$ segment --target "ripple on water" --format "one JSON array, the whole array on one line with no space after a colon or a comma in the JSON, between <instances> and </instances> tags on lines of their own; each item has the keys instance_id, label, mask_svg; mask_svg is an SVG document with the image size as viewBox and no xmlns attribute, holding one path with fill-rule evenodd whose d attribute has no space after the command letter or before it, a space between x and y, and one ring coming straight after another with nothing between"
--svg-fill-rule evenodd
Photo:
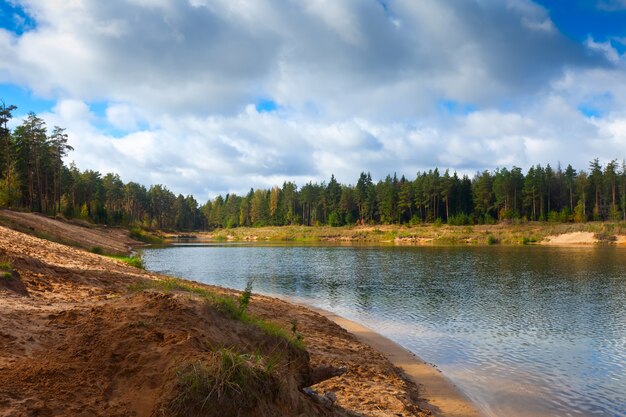
<instances>
[{"instance_id":1,"label":"ripple on water","mask_svg":"<svg viewBox=\"0 0 626 417\"><path fill-rule=\"evenodd\" d=\"M626 280L623 251L618 248L565 249L536 247L512 248L393 248L224 245L220 246L153 249L144 251L144 260L148 269L219 285L242 289L254 277L254 291L299 297L366 325L407 347L428 362L434 363L489 415L501 417L586 416L626 417Z\"/></svg>"}]
</instances>

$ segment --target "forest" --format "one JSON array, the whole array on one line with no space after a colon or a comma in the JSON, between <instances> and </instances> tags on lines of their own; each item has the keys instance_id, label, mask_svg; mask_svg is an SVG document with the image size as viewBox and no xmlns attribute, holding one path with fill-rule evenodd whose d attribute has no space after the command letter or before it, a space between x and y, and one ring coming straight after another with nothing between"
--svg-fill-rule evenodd
<instances>
[{"instance_id":1,"label":"forest","mask_svg":"<svg viewBox=\"0 0 626 417\"><path fill-rule=\"evenodd\" d=\"M162 184L147 186L133 182L124 183L118 174L79 169L72 163L68 165L63 162L72 150L65 129L56 126L49 130L44 120L31 112L14 130L7 127L17 107L1 103L0 112L0 206L88 220L95 223L165 230L207 230L245 226L392 224L446 223L452 225L487 224L503 221L537 221L560 222L613 221L626 220L626 162L613 160L603 165L594 158L585 169L575 169L570 165L557 167L533 165L525 173L518 167L479 171L472 178L436 168L417 174L411 179L393 174L375 182L369 173L362 172L354 185L340 184L332 174L328 182L316 183L312 182L299 186L290 181L269 189L252 189L245 195L228 194L216 197L201 205L191 196L176 195Z\"/></svg>"}]
</instances>

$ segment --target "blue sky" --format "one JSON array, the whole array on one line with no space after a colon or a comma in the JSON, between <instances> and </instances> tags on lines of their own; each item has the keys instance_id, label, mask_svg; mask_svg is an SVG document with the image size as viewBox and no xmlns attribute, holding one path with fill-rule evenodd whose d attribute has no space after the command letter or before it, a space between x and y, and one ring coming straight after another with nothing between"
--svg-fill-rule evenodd
<instances>
[{"instance_id":1,"label":"blue sky","mask_svg":"<svg viewBox=\"0 0 626 417\"><path fill-rule=\"evenodd\" d=\"M361 171L371 171L376 179L394 171L408 176L436 166L467 173L504 166L570 162L582 168L595 156L604 161L626 158L626 0L449 0L380 0L302 1L261 0L235 3L225 0L79 0L13 0L0 3L0 99L18 106L16 124L27 111L36 111L51 125L67 127L74 151L70 157L80 168L119 172L125 181L166 184L176 192L192 193L201 200L226 192L246 192L251 187L270 187L289 179L299 183L327 180L333 172L341 182L353 183Z\"/></svg>"},{"instance_id":2,"label":"blue sky","mask_svg":"<svg viewBox=\"0 0 626 417\"><path fill-rule=\"evenodd\" d=\"M563 34L579 42L583 42L590 36L601 42L609 41L618 38L626 38L626 3L617 1L613 2L599 2L595 0L540 0L539 3L548 9L551 17L555 24ZM613 46L623 53L626 49L626 44L613 41Z\"/></svg>"}]
</instances>

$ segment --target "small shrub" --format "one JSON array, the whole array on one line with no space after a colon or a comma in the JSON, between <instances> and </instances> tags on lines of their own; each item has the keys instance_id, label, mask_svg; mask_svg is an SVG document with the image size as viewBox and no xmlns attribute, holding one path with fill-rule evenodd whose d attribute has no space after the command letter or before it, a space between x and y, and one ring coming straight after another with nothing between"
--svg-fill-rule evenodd
<instances>
[{"instance_id":1,"label":"small shrub","mask_svg":"<svg viewBox=\"0 0 626 417\"><path fill-rule=\"evenodd\" d=\"M459 213L459 214L451 216L448 219L448 224L451 225L458 226L465 225L469 225L471 222L471 218L465 214L463 213Z\"/></svg>"},{"instance_id":2,"label":"small shrub","mask_svg":"<svg viewBox=\"0 0 626 417\"><path fill-rule=\"evenodd\" d=\"M493 245L498 243L498 240L491 234L487 236L487 244L489 245Z\"/></svg>"},{"instance_id":3,"label":"small shrub","mask_svg":"<svg viewBox=\"0 0 626 417\"><path fill-rule=\"evenodd\" d=\"M291 330L294 340L296 340L298 343L302 343L303 341L303 337L301 333L300 334L297 328L297 324L298 324L296 319L295 319L291 321Z\"/></svg>"},{"instance_id":4,"label":"small shrub","mask_svg":"<svg viewBox=\"0 0 626 417\"><path fill-rule=\"evenodd\" d=\"M248 307L251 296L252 295L253 279L247 281L247 283L245 289L241 294L239 298L239 315L241 315L245 313Z\"/></svg>"},{"instance_id":5,"label":"small shrub","mask_svg":"<svg viewBox=\"0 0 626 417\"><path fill-rule=\"evenodd\" d=\"M3 279L9 280L13 278L13 276L11 272L2 272L0 275Z\"/></svg>"},{"instance_id":6,"label":"small shrub","mask_svg":"<svg viewBox=\"0 0 626 417\"><path fill-rule=\"evenodd\" d=\"M528 245L533 244L537 242L537 239L534 237L523 237L521 243L524 245Z\"/></svg>"},{"instance_id":7,"label":"small shrub","mask_svg":"<svg viewBox=\"0 0 626 417\"><path fill-rule=\"evenodd\" d=\"M10 262L8 261L0 261L0 269L7 270L13 269L12 268L12 266Z\"/></svg>"},{"instance_id":8,"label":"small shrub","mask_svg":"<svg viewBox=\"0 0 626 417\"><path fill-rule=\"evenodd\" d=\"M104 250L99 246L98 246L91 248L91 253L97 254L101 255L104 254Z\"/></svg>"}]
</instances>

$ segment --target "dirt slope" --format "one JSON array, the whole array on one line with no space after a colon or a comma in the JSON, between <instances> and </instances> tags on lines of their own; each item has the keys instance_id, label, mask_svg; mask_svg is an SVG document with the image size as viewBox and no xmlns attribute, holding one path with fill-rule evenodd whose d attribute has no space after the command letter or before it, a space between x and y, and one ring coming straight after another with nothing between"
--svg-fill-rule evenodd
<instances>
[{"instance_id":1,"label":"dirt slope","mask_svg":"<svg viewBox=\"0 0 626 417\"><path fill-rule=\"evenodd\" d=\"M89 251L96 247L101 248L105 253L120 254L127 254L131 248L142 244L141 242L131 239L128 234L128 230L122 228L101 226L78 220L66 221L50 218L42 214L11 211L2 209L0 213L0 224L26 233L64 244L85 249Z\"/></svg>"},{"instance_id":2,"label":"dirt slope","mask_svg":"<svg viewBox=\"0 0 626 417\"><path fill-rule=\"evenodd\" d=\"M417 406L417 388L404 380L399 372L382 356L327 319L309 310L267 297L253 296L249 311L289 329L294 321L306 344L307 351L297 349L281 337L269 335L257 327L233 319L203 299L190 293L149 290L129 291L136 284L165 278L92 253L29 236L0 226L0 416L101 416L234 415L233 405L241 416L339 416L356 415L379 416L424 416ZM306 385L318 365L347 366L347 374L312 387L319 392L333 391L337 396L336 406L331 406L304 394L299 388ZM223 391L219 401L208 388L203 391L204 370L210 373L234 358L236 363L230 367L243 376L234 389ZM211 288L217 292L237 294L223 289ZM102 247L97 237L91 241Z\"/></svg>"}]
</instances>

